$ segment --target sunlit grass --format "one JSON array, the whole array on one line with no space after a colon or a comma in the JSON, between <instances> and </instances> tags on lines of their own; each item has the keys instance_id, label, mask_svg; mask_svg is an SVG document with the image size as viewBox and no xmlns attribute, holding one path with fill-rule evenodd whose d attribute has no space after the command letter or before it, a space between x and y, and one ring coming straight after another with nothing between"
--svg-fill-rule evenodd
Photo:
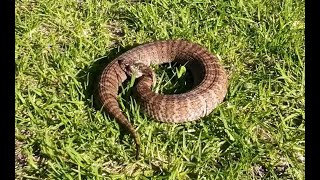
<instances>
[{"instance_id":1,"label":"sunlit grass","mask_svg":"<svg viewBox=\"0 0 320 180\"><path fill-rule=\"evenodd\" d=\"M305 126L304 101L304 2L299 0L271 1L252 0L248 1L200 1L192 2L177 0L173 1L165 0L140 2L136 1L47 1L22 0L16 2L16 102L16 179L41 179L124 179L128 176L138 179L214 179L304 179L304 130ZM117 55L138 44L161 39L187 39L202 45L218 56L228 73L229 79L228 93L223 103L208 116L199 121L182 124L171 124L159 123L149 118L139 110L139 106L132 95L130 82L125 84L120 93L119 102L123 110L140 135L142 146L142 152L140 161L135 161L134 157L135 147L132 138L112 119L107 116L95 103L96 80L103 67ZM182 67L155 67L158 82L154 90L161 93L174 93L183 91L191 83L188 74Z\"/></svg>"}]
</instances>

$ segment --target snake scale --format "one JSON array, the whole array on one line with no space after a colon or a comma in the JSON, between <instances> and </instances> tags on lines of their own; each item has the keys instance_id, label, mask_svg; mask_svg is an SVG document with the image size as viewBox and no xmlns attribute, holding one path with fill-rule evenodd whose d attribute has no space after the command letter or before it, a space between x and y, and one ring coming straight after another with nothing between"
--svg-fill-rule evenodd
<instances>
[{"instance_id":1,"label":"snake scale","mask_svg":"<svg viewBox=\"0 0 320 180\"><path fill-rule=\"evenodd\" d=\"M122 54L109 63L104 69L99 80L99 94L100 100L104 108L110 115L114 117L119 124L127 129L134 139L136 146L136 158L138 158L140 146L140 142L138 134L120 109L117 99L119 87L126 79L134 74L136 78L135 92L136 92L138 101L145 113L154 119L163 122L179 123L196 120L209 114L218 104L222 102L227 92L227 75L223 67L219 64L218 59L205 48L198 44L183 40L162 40L140 45ZM152 86L155 82L155 75L149 65L169 63L174 62L185 64L187 69L192 73L194 86L190 91L179 94L158 94L152 91Z\"/></svg>"}]
</instances>

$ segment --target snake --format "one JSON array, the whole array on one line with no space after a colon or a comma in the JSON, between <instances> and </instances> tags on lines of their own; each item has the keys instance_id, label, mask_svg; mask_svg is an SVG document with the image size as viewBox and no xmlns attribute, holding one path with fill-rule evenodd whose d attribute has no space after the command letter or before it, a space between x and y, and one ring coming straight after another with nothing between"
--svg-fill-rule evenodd
<instances>
[{"instance_id":1,"label":"snake","mask_svg":"<svg viewBox=\"0 0 320 180\"><path fill-rule=\"evenodd\" d=\"M186 40L179 39L175 40L159 40L139 45L125 52L111 61L102 71L98 84L99 98L105 111L115 119L119 125L126 129L133 138L136 146L136 159L138 159L141 145L140 138L134 127L129 121L122 111L118 101L118 95L119 87L129 78L135 77L134 95L142 109L148 116L159 122L174 123L181 123L198 120L210 114L224 99L226 95L228 86L228 80L226 71L220 63L218 58L207 49L199 44ZM184 64L187 70L191 73L193 80L193 86L191 90L178 94L162 94L154 92L151 88L155 85L156 75L150 66L155 65L159 65L172 62Z\"/></svg>"}]
</instances>

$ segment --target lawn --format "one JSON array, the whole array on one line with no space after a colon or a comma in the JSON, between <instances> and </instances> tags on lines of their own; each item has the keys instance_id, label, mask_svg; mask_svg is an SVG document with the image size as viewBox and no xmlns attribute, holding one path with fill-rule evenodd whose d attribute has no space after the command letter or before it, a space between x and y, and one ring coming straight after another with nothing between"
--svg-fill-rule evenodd
<instances>
[{"instance_id":1,"label":"lawn","mask_svg":"<svg viewBox=\"0 0 320 180\"><path fill-rule=\"evenodd\" d=\"M251 0L217 1L203 0L194 1L172 0L129 1L61 0L21 0L16 2L15 28L15 62L16 66L15 83L15 148L15 179L186 179L305 179L305 87L304 0ZM219 57L221 63L228 72L229 82L228 92L223 103L208 116L198 121L181 124L172 124L160 123L150 118L141 111L132 94L132 80L125 83L121 89L119 99L122 109L139 133L142 145L142 152L139 160L135 160L135 147L132 137L97 105L96 88L97 78L106 64L115 57L136 45L152 41L165 39L186 39L200 44ZM162 93L172 93L187 87L190 77L183 67L167 66L154 67L158 79L155 91Z\"/></svg>"}]
</instances>

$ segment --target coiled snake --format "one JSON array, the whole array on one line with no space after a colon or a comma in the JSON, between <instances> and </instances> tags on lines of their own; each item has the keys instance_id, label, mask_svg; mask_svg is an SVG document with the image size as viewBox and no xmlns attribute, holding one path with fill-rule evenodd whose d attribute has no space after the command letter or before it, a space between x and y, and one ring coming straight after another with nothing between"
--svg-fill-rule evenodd
<instances>
[{"instance_id":1,"label":"coiled snake","mask_svg":"<svg viewBox=\"0 0 320 180\"><path fill-rule=\"evenodd\" d=\"M100 77L99 84L99 96L105 110L116 119L119 124L125 127L134 138L136 145L136 158L138 158L140 146L140 141L138 135L135 130L121 110L118 103L117 98L119 86L130 76L135 75L137 82L135 89L137 96L143 110L151 117L162 122L166 122L179 123L196 120L209 114L218 104L222 102L227 92L227 76L225 71L218 61L218 59L205 48L195 43L183 40L165 40L163 41L157 41L138 46L126 52L115 59L105 67ZM150 89L155 82L155 76L149 65L176 62L186 64L187 69L191 71L194 83L194 88L186 93L165 95L155 93Z\"/></svg>"}]
</instances>

